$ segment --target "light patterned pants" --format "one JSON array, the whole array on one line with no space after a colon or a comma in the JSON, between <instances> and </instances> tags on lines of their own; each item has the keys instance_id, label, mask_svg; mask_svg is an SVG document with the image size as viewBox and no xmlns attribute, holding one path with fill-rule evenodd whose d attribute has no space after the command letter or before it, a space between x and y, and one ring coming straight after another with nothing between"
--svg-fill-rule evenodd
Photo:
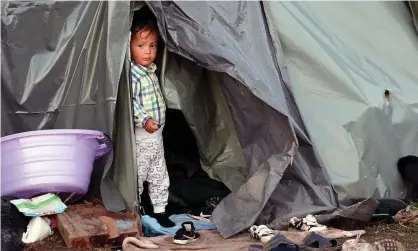
<instances>
[{"instance_id":1,"label":"light patterned pants","mask_svg":"<svg viewBox=\"0 0 418 251\"><path fill-rule=\"evenodd\" d=\"M152 134L148 133L142 128L135 128L137 165L138 177L138 191L140 196L143 191L143 185L144 181L148 181L149 185L149 194L153 207L154 213L160 213L165 212L165 208L168 202L168 194L169 180L164 153L163 137L162 136L163 126L160 129Z\"/></svg>"}]
</instances>

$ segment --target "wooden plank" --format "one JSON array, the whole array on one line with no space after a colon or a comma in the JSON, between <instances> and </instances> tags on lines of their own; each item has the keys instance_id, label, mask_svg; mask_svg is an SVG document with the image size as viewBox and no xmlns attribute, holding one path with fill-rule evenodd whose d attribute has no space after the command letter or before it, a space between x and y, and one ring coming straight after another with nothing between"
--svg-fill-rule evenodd
<instances>
[{"instance_id":1,"label":"wooden plank","mask_svg":"<svg viewBox=\"0 0 418 251\"><path fill-rule=\"evenodd\" d=\"M57 227L62 237L68 248L90 248L99 247L107 244L110 245L118 245L122 243L123 239L129 236L133 236L133 237L141 235L141 224L138 216L131 213L116 213L108 212L102 205L82 204L77 205L70 205L64 213L57 215Z\"/></svg>"}]
</instances>

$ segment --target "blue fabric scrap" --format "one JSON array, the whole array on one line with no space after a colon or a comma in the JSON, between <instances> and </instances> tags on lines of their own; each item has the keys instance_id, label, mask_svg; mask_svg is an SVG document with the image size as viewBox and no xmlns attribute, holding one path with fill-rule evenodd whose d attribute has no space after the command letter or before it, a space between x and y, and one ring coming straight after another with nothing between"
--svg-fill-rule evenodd
<instances>
[{"instance_id":1,"label":"blue fabric scrap","mask_svg":"<svg viewBox=\"0 0 418 251\"><path fill-rule=\"evenodd\" d=\"M147 215L142 216L141 219L143 230L144 235L148 237L156 236L161 235L173 235L180 229L183 222L189 221L193 222L196 230L211 230L216 229L215 223L198 220L192 218L186 214L180 214L178 215L173 215L169 217L177 226L170 228L165 228L160 225L155 218L153 218Z\"/></svg>"}]
</instances>

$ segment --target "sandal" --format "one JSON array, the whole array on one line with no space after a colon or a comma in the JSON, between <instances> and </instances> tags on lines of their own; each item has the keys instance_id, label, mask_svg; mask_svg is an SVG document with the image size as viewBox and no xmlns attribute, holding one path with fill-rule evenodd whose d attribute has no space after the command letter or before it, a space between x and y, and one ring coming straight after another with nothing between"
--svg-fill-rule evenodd
<instances>
[{"instance_id":1,"label":"sandal","mask_svg":"<svg viewBox=\"0 0 418 251\"><path fill-rule=\"evenodd\" d=\"M317 250L328 250L326 249L335 250L337 247L338 242L334 239L329 239L318 234L314 233L310 233L303 241L303 246L301 246L302 251L303 250L312 250L310 251Z\"/></svg>"},{"instance_id":2,"label":"sandal","mask_svg":"<svg viewBox=\"0 0 418 251\"><path fill-rule=\"evenodd\" d=\"M261 241L264 244L270 241L270 239L274 237L275 233L274 231L269 228L265 225L261 225L257 226L253 225L249 230L251 234L252 237L256 239Z\"/></svg>"},{"instance_id":3,"label":"sandal","mask_svg":"<svg viewBox=\"0 0 418 251\"><path fill-rule=\"evenodd\" d=\"M299 251L299 247L297 245L290 241L283 235L279 233L272 238L271 239L265 246L265 250L270 251Z\"/></svg>"},{"instance_id":4,"label":"sandal","mask_svg":"<svg viewBox=\"0 0 418 251\"><path fill-rule=\"evenodd\" d=\"M250 245L249 246L248 251L263 251L264 247L262 245L258 244L252 244Z\"/></svg>"}]
</instances>

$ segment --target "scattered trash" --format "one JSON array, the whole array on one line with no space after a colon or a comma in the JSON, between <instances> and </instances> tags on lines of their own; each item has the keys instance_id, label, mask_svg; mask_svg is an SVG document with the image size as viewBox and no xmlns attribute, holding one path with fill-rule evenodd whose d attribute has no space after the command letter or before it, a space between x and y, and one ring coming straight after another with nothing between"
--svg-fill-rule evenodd
<instances>
[{"instance_id":1,"label":"scattered trash","mask_svg":"<svg viewBox=\"0 0 418 251\"><path fill-rule=\"evenodd\" d=\"M48 193L31 199L18 199L9 201L16 206L18 210L26 216L32 217L57 214L63 213L66 210L67 206L63 203L59 197L53 194Z\"/></svg>"},{"instance_id":2,"label":"scattered trash","mask_svg":"<svg viewBox=\"0 0 418 251\"><path fill-rule=\"evenodd\" d=\"M399 223L405 225L410 224L414 224L418 223L418 207L417 207L413 205L408 205L405 209L401 210L394 216L394 220Z\"/></svg>"},{"instance_id":3,"label":"scattered trash","mask_svg":"<svg viewBox=\"0 0 418 251\"><path fill-rule=\"evenodd\" d=\"M47 222L42 218L38 216L33 218L32 219L27 227L27 231L23 234L22 238L22 242L27 243L33 243L37 241L42 240L49 236L53 234L53 232L51 228Z\"/></svg>"}]
</instances>

